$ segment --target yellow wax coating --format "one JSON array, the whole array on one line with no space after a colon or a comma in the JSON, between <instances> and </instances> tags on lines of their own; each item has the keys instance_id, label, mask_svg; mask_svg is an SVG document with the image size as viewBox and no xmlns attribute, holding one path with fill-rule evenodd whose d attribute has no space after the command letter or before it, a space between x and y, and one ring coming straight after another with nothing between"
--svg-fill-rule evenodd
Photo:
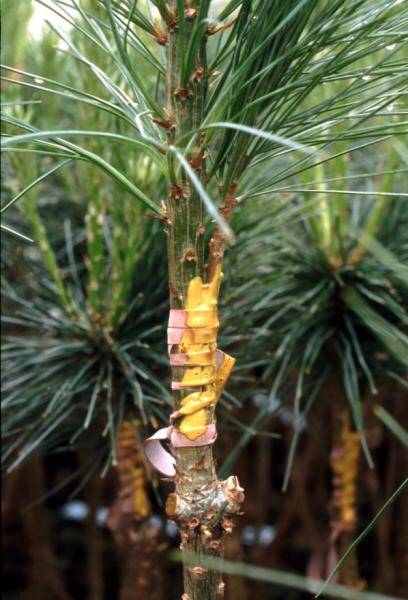
<instances>
[{"instance_id":1,"label":"yellow wax coating","mask_svg":"<svg viewBox=\"0 0 408 600\"><path fill-rule=\"evenodd\" d=\"M145 517L149 515L150 511L149 503L146 491L146 475L144 467L140 465L141 466L134 467L133 471L134 491L134 501L135 515L140 518Z\"/></svg>"},{"instance_id":2,"label":"yellow wax coating","mask_svg":"<svg viewBox=\"0 0 408 600\"><path fill-rule=\"evenodd\" d=\"M191 440L197 439L206 432L208 415L205 409L216 402L217 398L215 387L211 385L215 379L216 373L215 355L218 326L217 302L222 275L219 264L210 283L204 284L201 277L194 277L189 284L185 308L187 312L187 323L188 328L183 335L179 350L187 354L187 365L190 352L192 357L196 353L211 353L205 366L192 366L186 368L181 382L182 386L203 386L205 390L190 394L182 400L180 411L184 416L180 424L180 431Z\"/></svg>"},{"instance_id":3,"label":"yellow wax coating","mask_svg":"<svg viewBox=\"0 0 408 600\"><path fill-rule=\"evenodd\" d=\"M181 407L178 411L185 416L180 423L180 431L190 439L193 440L204 434L207 426L207 414L205 409L206 407L215 403L215 392L211 390L209 390L202 392L196 392L189 395L184 398L181 403Z\"/></svg>"},{"instance_id":4,"label":"yellow wax coating","mask_svg":"<svg viewBox=\"0 0 408 600\"><path fill-rule=\"evenodd\" d=\"M222 277L221 267L219 264L210 283L204 284L201 277L196 277L191 280L189 285L185 307L188 312L187 323L188 327L193 328L199 326L218 327L217 305L220 286Z\"/></svg>"},{"instance_id":5,"label":"yellow wax coating","mask_svg":"<svg viewBox=\"0 0 408 600\"><path fill-rule=\"evenodd\" d=\"M202 385L206 385L210 383L214 380L215 373L214 372L214 365L208 366L194 366L187 368L183 376L181 383L182 387L198 386Z\"/></svg>"},{"instance_id":6,"label":"yellow wax coating","mask_svg":"<svg viewBox=\"0 0 408 600\"><path fill-rule=\"evenodd\" d=\"M203 344L207 345L211 344L215 344L217 340L217 334L218 330L215 326L210 328L190 329L185 330L183 334L181 339L180 346L187 348L193 345L195 346L198 345Z\"/></svg>"},{"instance_id":7,"label":"yellow wax coating","mask_svg":"<svg viewBox=\"0 0 408 600\"><path fill-rule=\"evenodd\" d=\"M121 478L124 485L128 484L129 476L132 483L132 491L134 511L135 518L142 518L147 517L150 513L150 506L146 490L146 474L141 454L135 439L135 434L131 425L128 421L123 421L118 438L118 446L128 450L132 453L125 459L121 459Z\"/></svg>"},{"instance_id":8,"label":"yellow wax coating","mask_svg":"<svg viewBox=\"0 0 408 600\"><path fill-rule=\"evenodd\" d=\"M213 365L214 355L214 351L194 352L190 351L189 354L186 354L186 365L190 365L197 366L195 365L204 366Z\"/></svg>"},{"instance_id":9,"label":"yellow wax coating","mask_svg":"<svg viewBox=\"0 0 408 600\"><path fill-rule=\"evenodd\" d=\"M201 409L194 413L183 418L180 424L180 432L186 436L189 439L193 441L205 433L207 428L207 413L205 409Z\"/></svg>"},{"instance_id":10,"label":"yellow wax coating","mask_svg":"<svg viewBox=\"0 0 408 600\"><path fill-rule=\"evenodd\" d=\"M341 436L344 455L334 463L333 468L340 481L340 492L338 502L340 513L340 521L354 526L357 520L356 505L356 482L360 449L360 441L359 434L350 430L348 422L345 422Z\"/></svg>"},{"instance_id":11,"label":"yellow wax coating","mask_svg":"<svg viewBox=\"0 0 408 600\"><path fill-rule=\"evenodd\" d=\"M203 408L215 402L215 392L212 390L208 390L203 392L195 392L187 396L183 399L181 403L181 407L178 412L183 415L190 415Z\"/></svg>"},{"instance_id":12,"label":"yellow wax coating","mask_svg":"<svg viewBox=\"0 0 408 600\"><path fill-rule=\"evenodd\" d=\"M224 354L223 359L217 370L215 378L215 382L216 400L218 400L221 394L227 380L229 376L236 361L236 359L228 355Z\"/></svg>"}]
</instances>

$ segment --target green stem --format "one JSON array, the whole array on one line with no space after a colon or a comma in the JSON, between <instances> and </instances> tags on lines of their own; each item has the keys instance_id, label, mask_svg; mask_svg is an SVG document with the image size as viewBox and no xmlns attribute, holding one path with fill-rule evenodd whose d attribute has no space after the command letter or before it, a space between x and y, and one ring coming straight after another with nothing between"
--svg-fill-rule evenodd
<instances>
[{"instance_id":1,"label":"green stem","mask_svg":"<svg viewBox=\"0 0 408 600\"><path fill-rule=\"evenodd\" d=\"M42 253L48 272L56 288L59 300L62 307L67 311L70 316L74 316L75 310L71 296L69 292L66 288L62 278L54 252L49 241L46 229L38 211L37 204L37 196L31 191L24 200L23 205L23 210L28 221L32 229L35 240L38 244Z\"/></svg>"}]
</instances>

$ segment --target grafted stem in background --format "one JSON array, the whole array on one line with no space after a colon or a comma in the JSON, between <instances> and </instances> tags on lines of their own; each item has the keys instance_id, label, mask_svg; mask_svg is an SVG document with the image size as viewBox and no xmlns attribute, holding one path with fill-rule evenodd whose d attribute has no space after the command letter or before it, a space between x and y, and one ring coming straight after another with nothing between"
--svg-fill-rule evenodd
<instances>
[{"instance_id":1,"label":"grafted stem in background","mask_svg":"<svg viewBox=\"0 0 408 600\"><path fill-rule=\"evenodd\" d=\"M211 444L201 446L174 448L176 463L176 491L169 496L166 507L168 516L178 523L182 541L181 547L185 557L195 552L194 567L184 558L184 600L208 600L223 597L224 586L221 573L200 566L200 557L210 556L223 557L223 535L232 529L231 515L238 512L242 496L237 480L233 477L224 482L219 481L216 474ZM215 282L213 270L206 281L205 268L204 235L205 231L203 209L201 199L185 172L180 171L176 181L170 182L167 203L167 228L170 305L172 309L185 309L190 283L194 278L201 278L201 284ZM171 142L176 145L179 137L200 126L203 118L208 76L206 57L206 33L202 38L195 57L195 68L187 83L182 80L183 63L187 56L181 50L187 47L200 13L200 2L196 8L186 8L183 16L179 14L179 2L173 0L167 6L169 13L163 16L167 26L167 112L169 119L168 135ZM205 151L202 137L198 137L186 157L200 180L204 181ZM184 389L173 391L174 409L178 411L189 392ZM181 381L188 368L184 366L172 366L172 379L177 382ZM214 424L214 404L210 403L204 408L206 425ZM198 388L201 393L205 391L206 385ZM214 298L216 312L217 290ZM217 243L222 247L222 239Z\"/></svg>"},{"instance_id":2,"label":"grafted stem in background","mask_svg":"<svg viewBox=\"0 0 408 600\"><path fill-rule=\"evenodd\" d=\"M129 422L124 422L118 437L116 449L119 486L117 498L108 515L107 523L114 535L120 551L122 575L122 584L120 594L120 600L132 600L140 593L152 600L160 600L163 594L162 577L158 555L162 547L160 543L158 527L149 521L151 510L150 504L147 494L147 487L148 481L140 447L135 437L135 433Z\"/></svg>"},{"instance_id":3,"label":"grafted stem in background","mask_svg":"<svg viewBox=\"0 0 408 600\"><path fill-rule=\"evenodd\" d=\"M333 475L332 484L332 493L331 535L330 540L333 565L329 565L329 571L335 566L338 557L342 556L354 540L357 521L357 486L358 466L360 455L360 438L359 433L351 429L349 409L335 404L333 419L333 437L331 457L331 466ZM343 568L339 575L340 583L361 590L364 586L364 582L359 578L357 555L353 554Z\"/></svg>"}]
</instances>

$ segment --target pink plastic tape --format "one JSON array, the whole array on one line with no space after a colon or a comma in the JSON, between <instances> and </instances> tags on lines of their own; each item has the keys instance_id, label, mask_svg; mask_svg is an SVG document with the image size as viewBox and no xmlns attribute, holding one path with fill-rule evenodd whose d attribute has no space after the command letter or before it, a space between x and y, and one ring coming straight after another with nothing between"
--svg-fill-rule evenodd
<instances>
[{"instance_id":1,"label":"pink plastic tape","mask_svg":"<svg viewBox=\"0 0 408 600\"><path fill-rule=\"evenodd\" d=\"M214 357L214 351L204 351L200 352L189 352L188 355L185 353L173 353L169 352L169 358L171 366L209 366L213 365ZM169 348L173 346L171 345Z\"/></svg>"},{"instance_id":2,"label":"pink plastic tape","mask_svg":"<svg viewBox=\"0 0 408 600\"><path fill-rule=\"evenodd\" d=\"M184 333L188 331L191 332L191 343L205 344L206 343L213 343L217 332L219 327L215 327L189 328L181 328L169 327L167 330L167 338L168 344L180 344L182 340ZM196 332L196 335L193 333ZM194 340L198 340L195 342Z\"/></svg>"},{"instance_id":3,"label":"pink plastic tape","mask_svg":"<svg viewBox=\"0 0 408 600\"><path fill-rule=\"evenodd\" d=\"M201 387L206 386L214 382L216 378L214 374L211 378L205 377L204 379L195 381L194 383L187 383L172 381L171 384L171 391L187 390L189 389L193 390L197 387Z\"/></svg>"},{"instance_id":4,"label":"pink plastic tape","mask_svg":"<svg viewBox=\"0 0 408 600\"><path fill-rule=\"evenodd\" d=\"M170 309L169 315L168 328L180 328L184 329L187 328L187 323L188 311L184 309Z\"/></svg>"},{"instance_id":5,"label":"pink plastic tape","mask_svg":"<svg viewBox=\"0 0 408 600\"><path fill-rule=\"evenodd\" d=\"M217 313L215 308L208 309L194 309L189 311L185 309L171 309L169 315L168 328L180 328L184 329L188 328L187 321L189 314L194 315L195 324L194 328L204 328L208 326L206 323L209 315L212 315L216 317ZM201 320L202 324L199 324Z\"/></svg>"},{"instance_id":6,"label":"pink plastic tape","mask_svg":"<svg viewBox=\"0 0 408 600\"><path fill-rule=\"evenodd\" d=\"M161 442L167 440L174 448L191 447L199 447L213 444L217 436L215 424L210 424L203 435L194 440L190 440L174 427L170 426L159 430L144 442L143 446L146 457L152 466L163 475L168 478L174 478L176 474L174 457L163 446Z\"/></svg>"},{"instance_id":7,"label":"pink plastic tape","mask_svg":"<svg viewBox=\"0 0 408 600\"><path fill-rule=\"evenodd\" d=\"M202 317L202 324L198 325L199 319L194 328L187 325L189 313L186 309L170 309L167 332L168 344L180 344L184 333L189 330L194 338L194 331L199 330L200 341L197 343L210 343L214 338L214 334L218 329L218 325L210 327L206 324L205 316L210 313L214 313L214 309L208 310L195 310L194 313L196 317Z\"/></svg>"},{"instance_id":8,"label":"pink plastic tape","mask_svg":"<svg viewBox=\"0 0 408 600\"><path fill-rule=\"evenodd\" d=\"M206 377L201 381L196 381L193 383L189 383L185 384L181 381L171 381L171 389L174 391L186 389L193 389L196 387L202 387L210 384L215 382L217 378L217 372L210 378ZM218 369L222 363L225 357L231 358L218 348L216 351L211 353L214 356L215 353L215 368ZM178 362L172 362L171 356L179 357L179 354L170 354L170 365L180 365L184 363ZM194 363L189 363L189 366L194 366Z\"/></svg>"}]
</instances>

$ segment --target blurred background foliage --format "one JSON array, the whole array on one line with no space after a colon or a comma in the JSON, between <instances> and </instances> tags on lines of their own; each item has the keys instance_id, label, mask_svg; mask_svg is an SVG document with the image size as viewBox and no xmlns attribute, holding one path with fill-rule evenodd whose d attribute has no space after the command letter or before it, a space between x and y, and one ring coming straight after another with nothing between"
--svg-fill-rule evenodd
<instances>
[{"instance_id":1,"label":"blurred background foliage","mask_svg":"<svg viewBox=\"0 0 408 600\"><path fill-rule=\"evenodd\" d=\"M246 131L228 128L217 134L210 170L227 187L242 170L238 202L231 224L237 242L227 250L222 299L221 347L237 356L239 362L217 413L221 432L217 451L223 476L234 466L248 493L244 517L228 544L227 557L304 575L310 556L325 553L329 526L331 425L334 412L349 406L364 449L358 484L359 530L365 526L401 482L407 466L406 406L408 250L407 172L408 154L404 141L406 106L406 49L401 32L408 16L396 5L395 21L381 40L375 32L350 66L346 60L332 68L324 55L286 78L288 65L277 57L278 39L257 63L240 64L240 57L254 55L252 45L271 32L260 27L242 41L232 67L227 69L229 48L239 36L239 22L225 38L224 51L211 41L211 67L223 73L214 83L206 118L274 131L291 138L300 132L299 143L321 150L306 158L299 151L294 162L276 141L256 136L244 153ZM73 159L72 150L50 140L32 146L7 147L2 166L2 206L15 201L5 216L6 226L35 241L31 243L7 232L2 236L3 347L3 447L6 598L116 598L123 569L121 556L103 522L114 497L117 436L124 421L131 421L138 442L152 429L167 421L171 402L164 334L168 308L165 239L160 218L90 161ZM81 59L51 27L31 35L35 5L30 0L2 1L3 106L5 135L42 130L110 132L132 137L132 127L118 112L106 90L113 84L130 92L111 56L77 28L89 25L84 16L90 10L108 36L103 4L82 2L83 14L71 13L76 26L68 34ZM371 535L358 549L360 573L371 590L403 597L407 590L407 514L403 498L396 501ZM156 202L165 198L167 182L154 157L128 148L119 141L96 135L87 139L87 150L100 157ZM158 516L166 488L149 471L150 521L159 532L161 597L175 598L180 591L167 584L177 567L163 551L176 543L174 530ZM128 21L129 40L147 60L136 59L139 79L161 107L162 48L155 43L148 28L137 37L132 33L141 16ZM279 578L255 585L262 598L310 598L307 584L282 583ZM289 92L263 95L256 85L247 87L248 70L268 68L278 61L268 85ZM228 579L229 598L247 599L254 584L232 573ZM315 67L328 71L311 95L302 94ZM82 57L87 57L114 83L105 85ZM329 18L330 4L323 1L313 20ZM132 2L113 3L119 14L128 15ZM224 3L223 19L230 17L237 2ZM231 87L245 87L245 96L230 97ZM141 3L147 24L152 6ZM63 2L55 2L57 12L66 9ZM340 57L346 37L338 45Z\"/></svg>"}]
</instances>

